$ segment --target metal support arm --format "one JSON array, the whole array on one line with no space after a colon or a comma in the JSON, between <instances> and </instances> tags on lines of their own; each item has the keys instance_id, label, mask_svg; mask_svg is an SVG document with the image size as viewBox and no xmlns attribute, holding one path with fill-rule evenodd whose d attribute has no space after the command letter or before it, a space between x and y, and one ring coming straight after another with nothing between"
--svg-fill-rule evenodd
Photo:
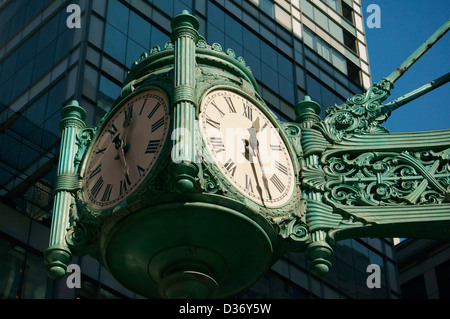
<instances>
[{"instance_id":1,"label":"metal support arm","mask_svg":"<svg viewBox=\"0 0 450 319\"><path fill-rule=\"evenodd\" d=\"M311 260L310 267L312 272L318 275L326 274L331 266L329 259L332 253L332 246L335 241L349 238L368 237L396 237L442 239L450 239L450 129L425 132L405 133L391 133L378 124L387 119L393 110L448 82L448 74L386 105L381 104L389 95L394 82L399 78L439 39L450 29L450 21L448 21L437 31L388 77L370 87L365 93L356 95L343 104L327 109L327 115L323 121L319 119L320 107L308 97L296 106L297 121L302 127L302 145L304 156L300 171L300 178L307 203L306 222L312 240L306 249L306 256Z\"/></svg>"}]
</instances>

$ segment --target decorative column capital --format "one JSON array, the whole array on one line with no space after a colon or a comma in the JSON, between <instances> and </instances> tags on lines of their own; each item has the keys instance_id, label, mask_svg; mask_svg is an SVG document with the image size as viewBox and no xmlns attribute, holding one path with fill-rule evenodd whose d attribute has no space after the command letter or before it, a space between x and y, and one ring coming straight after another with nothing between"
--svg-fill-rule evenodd
<instances>
[{"instance_id":1,"label":"decorative column capital","mask_svg":"<svg viewBox=\"0 0 450 319\"><path fill-rule=\"evenodd\" d=\"M73 100L61 110L61 117L60 128L61 132L64 128L71 126L76 127L80 129L85 126L84 120L86 119L87 114L85 110L79 105L78 101Z\"/></svg>"},{"instance_id":2,"label":"decorative column capital","mask_svg":"<svg viewBox=\"0 0 450 319\"><path fill-rule=\"evenodd\" d=\"M313 123L318 122L321 120L319 116L321 109L320 105L316 102L312 101L310 97L307 94L302 102L298 103L295 107L295 112L297 116L295 122L296 122L305 126L309 126Z\"/></svg>"},{"instance_id":3,"label":"decorative column capital","mask_svg":"<svg viewBox=\"0 0 450 319\"><path fill-rule=\"evenodd\" d=\"M191 37L196 44L200 37L198 33L199 26L199 22L197 18L189 13L187 10L183 10L182 13L173 18L171 25L172 30L171 37L171 41L174 42L176 38L180 37L185 36Z\"/></svg>"}]
</instances>

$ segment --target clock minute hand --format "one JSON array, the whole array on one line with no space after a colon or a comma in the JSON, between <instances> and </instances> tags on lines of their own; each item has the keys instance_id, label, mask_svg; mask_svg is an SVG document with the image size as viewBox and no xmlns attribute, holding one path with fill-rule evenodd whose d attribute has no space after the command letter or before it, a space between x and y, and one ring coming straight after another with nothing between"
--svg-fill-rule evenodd
<instances>
[{"instance_id":1,"label":"clock minute hand","mask_svg":"<svg viewBox=\"0 0 450 319\"><path fill-rule=\"evenodd\" d=\"M262 202L265 207L265 205L264 198L262 190L256 169L255 164L253 160L254 155L254 151L251 145L250 141L244 141L246 142L245 149L245 157L250 163L253 173L253 174L255 177L256 184L256 188L258 192ZM250 149L252 149L252 153L253 153L252 159L250 159Z\"/></svg>"},{"instance_id":2,"label":"clock minute hand","mask_svg":"<svg viewBox=\"0 0 450 319\"><path fill-rule=\"evenodd\" d=\"M119 154L119 157L122 164L122 173L125 175L127 183L130 185L131 183L129 179L128 168L125 157L124 147L123 145L125 144L123 140L121 141L121 145L118 150Z\"/></svg>"},{"instance_id":3,"label":"clock minute hand","mask_svg":"<svg viewBox=\"0 0 450 319\"><path fill-rule=\"evenodd\" d=\"M253 155L257 157L258 162L262 175L262 179L270 200L272 199L271 194L269 188L267 177L263 168L261 157L259 150L259 143L256 134L259 132L260 128L259 117L252 123L252 127L249 129L250 137L249 143L252 150Z\"/></svg>"}]
</instances>

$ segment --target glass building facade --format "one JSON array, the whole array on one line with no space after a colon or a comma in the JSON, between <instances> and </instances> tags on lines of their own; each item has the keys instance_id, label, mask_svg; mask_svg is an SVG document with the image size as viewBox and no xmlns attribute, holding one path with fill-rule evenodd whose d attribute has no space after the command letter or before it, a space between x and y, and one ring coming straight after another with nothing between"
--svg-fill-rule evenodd
<instances>
[{"instance_id":1,"label":"glass building facade","mask_svg":"<svg viewBox=\"0 0 450 319\"><path fill-rule=\"evenodd\" d=\"M371 82L363 19L360 0L214 0L43 0L39 1L17 0L0 0L0 298L141 298L120 285L98 262L90 257L74 257L72 262L80 265L82 272L82 285L80 289L68 289L64 280L54 281L47 278L44 270L43 253L48 244L60 136L59 125L61 107L76 98L87 111L86 125L95 125L106 113L121 90L121 84L134 61L157 45L161 47L169 40L171 19L186 8L200 20L199 31L210 44L217 42L224 48L232 48L238 56L242 56L250 67L260 87L260 94L280 119L292 121L295 115L293 106L308 95L322 106L322 117L326 107L342 103L348 98L368 88ZM400 291L392 241L384 239L359 239L338 242L334 248L333 267L327 277L319 278L309 273L303 253L290 253L279 260L261 280L235 298L398 298ZM371 289L366 286L368 264L378 264L382 269L381 288ZM80 28L69 28L67 22L73 12L67 9L70 4L78 4L81 11Z\"/></svg>"}]
</instances>

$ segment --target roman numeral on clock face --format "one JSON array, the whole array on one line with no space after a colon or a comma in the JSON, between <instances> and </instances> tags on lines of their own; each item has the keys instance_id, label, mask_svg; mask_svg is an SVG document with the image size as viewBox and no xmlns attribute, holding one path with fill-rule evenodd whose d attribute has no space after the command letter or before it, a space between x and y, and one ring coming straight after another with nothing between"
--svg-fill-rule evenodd
<instances>
[{"instance_id":1,"label":"roman numeral on clock face","mask_svg":"<svg viewBox=\"0 0 450 319\"><path fill-rule=\"evenodd\" d=\"M127 185L130 185L130 183L128 179L126 178L127 179L120 180L119 191L119 195L121 195L127 192Z\"/></svg>"},{"instance_id":2,"label":"roman numeral on clock face","mask_svg":"<svg viewBox=\"0 0 450 319\"><path fill-rule=\"evenodd\" d=\"M224 164L224 168L230 173L233 177L236 171L237 166L236 165L233 161L234 160L230 159Z\"/></svg>"},{"instance_id":3,"label":"roman numeral on clock face","mask_svg":"<svg viewBox=\"0 0 450 319\"><path fill-rule=\"evenodd\" d=\"M232 113L236 113L236 110L232 101L230 97L226 97L226 95L224 98L229 107L229 112Z\"/></svg>"},{"instance_id":4,"label":"roman numeral on clock face","mask_svg":"<svg viewBox=\"0 0 450 319\"><path fill-rule=\"evenodd\" d=\"M206 123L212 126L217 129L220 129L220 123L213 120L207 115L206 116Z\"/></svg>"},{"instance_id":5,"label":"roman numeral on clock face","mask_svg":"<svg viewBox=\"0 0 450 319\"><path fill-rule=\"evenodd\" d=\"M97 175L97 174L101 172L101 162L95 169L90 172L89 177L91 179Z\"/></svg>"},{"instance_id":6,"label":"roman numeral on clock face","mask_svg":"<svg viewBox=\"0 0 450 319\"><path fill-rule=\"evenodd\" d=\"M275 173L270 179L270 180L273 184L278 190L281 194L284 191L285 187L285 186L282 182Z\"/></svg>"},{"instance_id":7,"label":"roman numeral on clock face","mask_svg":"<svg viewBox=\"0 0 450 319\"><path fill-rule=\"evenodd\" d=\"M101 175L97 181L96 181L91 190L91 192L94 198L96 198L98 195L100 191L104 184L104 182L102 177Z\"/></svg>"},{"instance_id":8,"label":"roman numeral on clock face","mask_svg":"<svg viewBox=\"0 0 450 319\"><path fill-rule=\"evenodd\" d=\"M275 167L277 170L282 172L283 174L288 175L288 171L287 167L283 165L276 161L275 162Z\"/></svg>"},{"instance_id":9,"label":"roman numeral on clock face","mask_svg":"<svg viewBox=\"0 0 450 319\"><path fill-rule=\"evenodd\" d=\"M157 150L160 143L160 140L150 140L147 147L145 152L146 154L151 153L156 153Z\"/></svg>"},{"instance_id":10,"label":"roman numeral on clock face","mask_svg":"<svg viewBox=\"0 0 450 319\"><path fill-rule=\"evenodd\" d=\"M217 105L213 99L211 102L211 106L212 105L216 108L219 113L220 113L220 114L222 118L225 114Z\"/></svg>"},{"instance_id":11,"label":"roman numeral on clock face","mask_svg":"<svg viewBox=\"0 0 450 319\"><path fill-rule=\"evenodd\" d=\"M152 117L158 109L160 106L161 105L160 102L158 102L149 114L148 117L150 120Z\"/></svg>"},{"instance_id":12,"label":"roman numeral on clock face","mask_svg":"<svg viewBox=\"0 0 450 319\"><path fill-rule=\"evenodd\" d=\"M110 199L110 197L113 186L112 184L107 184L101 200L101 201L106 202L104 201L109 201Z\"/></svg>"},{"instance_id":13,"label":"roman numeral on clock face","mask_svg":"<svg viewBox=\"0 0 450 319\"><path fill-rule=\"evenodd\" d=\"M141 177L145 176L145 169L138 165L137 164L137 168L139 176Z\"/></svg>"},{"instance_id":14,"label":"roman numeral on clock face","mask_svg":"<svg viewBox=\"0 0 450 319\"><path fill-rule=\"evenodd\" d=\"M151 131L153 132L157 130L159 128L164 124L164 117L161 118L156 122L152 124L152 128Z\"/></svg>"},{"instance_id":15,"label":"roman numeral on clock face","mask_svg":"<svg viewBox=\"0 0 450 319\"><path fill-rule=\"evenodd\" d=\"M250 120L252 120L252 109L250 105L245 105L244 103L243 108L244 106L243 116L244 116Z\"/></svg>"},{"instance_id":16,"label":"roman numeral on clock face","mask_svg":"<svg viewBox=\"0 0 450 319\"><path fill-rule=\"evenodd\" d=\"M113 139L118 130L117 129L115 125L113 123L107 130L108 134L109 132L111 136L111 139Z\"/></svg>"},{"instance_id":17,"label":"roman numeral on clock face","mask_svg":"<svg viewBox=\"0 0 450 319\"><path fill-rule=\"evenodd\" d=\"M224 145L221 137L211 137L210 140L210 142L213 147L215 153L219 153L225 150L225 146Z\"/></svg>"}]
</instances>

